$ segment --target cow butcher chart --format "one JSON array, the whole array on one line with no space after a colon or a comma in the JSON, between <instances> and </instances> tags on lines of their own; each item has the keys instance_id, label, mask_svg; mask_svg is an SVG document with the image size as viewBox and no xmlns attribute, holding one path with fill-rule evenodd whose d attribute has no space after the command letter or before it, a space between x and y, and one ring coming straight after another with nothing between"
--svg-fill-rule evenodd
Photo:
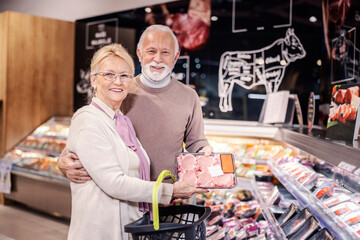
<instances>
[{"instance_id":1,"label":"cow butcher chart","mask_svg":"<svg viewBox=\"0 0 360 240\"><path fill-rule=\"evenodd\" d=\"M294 29L288 29L285 38L281 38L264 48L252 51L228 51L223 53L220 60L218 89L220 100L219 107L222 112L233 111L231 99L233 87L235 83L246 89L250 89L259 85L264 85L267 93L271 93L277 91L283 79L286 67L292 62L305 57L306 53L299 39L294 33Z\"/></svg>"}]
</instances>

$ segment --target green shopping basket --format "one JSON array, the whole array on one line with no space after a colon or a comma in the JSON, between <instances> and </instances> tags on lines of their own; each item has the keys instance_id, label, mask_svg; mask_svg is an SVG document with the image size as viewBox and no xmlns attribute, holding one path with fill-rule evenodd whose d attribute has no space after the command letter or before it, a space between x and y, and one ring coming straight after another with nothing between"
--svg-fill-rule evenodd
<instances>
[{"instance_id":1,"label":"green shopping basket","mask_svg":"<svg viewBox=\"0 0 360 240\"><path fill-rule=\"evenodd\" d=\"M135 222L128 224L124 227L125 232L130 233L134 240L202 240L206 240L206 229L204 221L211 213L211 209L207 207L192 205L174 205L166 207L159 207L157 197L158 188L160 184L166 176L170 175L175 183L175 177L167 170L163 170L159 176L154 187L152 196L153 200L152 206L153 210L153 221L151 221L149 213L144 214L144 216Z\"/></svg>"}]
</instances>

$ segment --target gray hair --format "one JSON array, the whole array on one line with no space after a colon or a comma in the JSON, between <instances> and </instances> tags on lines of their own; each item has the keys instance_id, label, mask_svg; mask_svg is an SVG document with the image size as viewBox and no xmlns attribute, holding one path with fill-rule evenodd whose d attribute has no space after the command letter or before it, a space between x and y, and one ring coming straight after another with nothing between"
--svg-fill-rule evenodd
<instances>
[{"instance_id":1,"label":"gray hair","mask_svg":"<svg viewBox=\"0 0 360 240\"><path fill-rule=\"evenodd\" d=\"M167 32L170 34L173 39L175 46L175 55L179 50L179 45L176 37L172 30L168 27L164 25L160 25L156 24L148 27L146 29L142 34L137 45L137 47L142 53L142 49L145 36L150 32L154 31L158 31Z\"/></svg>"}]
</instances>

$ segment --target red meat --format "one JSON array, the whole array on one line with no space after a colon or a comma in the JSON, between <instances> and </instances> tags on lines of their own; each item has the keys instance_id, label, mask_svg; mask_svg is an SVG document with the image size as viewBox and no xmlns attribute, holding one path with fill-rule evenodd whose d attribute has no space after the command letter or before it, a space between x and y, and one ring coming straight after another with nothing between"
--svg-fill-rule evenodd
<instances>
[{"instance_id":1,"label":"red meat","mask_svg":"<svg viewBox=\"0 0 360 240\"><path fill-rule=\"evenodd\" d=\"M334 96L335 102L336 102L340 104L344 103L344 98L346 90L340 89L339 89Z\"/></svg>"},{"instance_id":2,"label":"red meat","mask_svg":"<svg viewBox=\"0 0 360 240\"><path fill-rule=\"evenodd\" d=\"M359 87L357 86L355 86L347 89L346 90L344 97L344 102L348 104L351 104L351 101L354 94L355 96L359 97Z\"/></svg>"},{"instance_id":3,"label":"red meat","mask_svg":"<svg viewBox=\"0 0 360 240\"><path fill-rule=\"evenodd\" d=\"M171 16L171 21L166 21L171 23L171 29L175 34L179 43L180 47L189 50L195 50L200 49L204 46L208 39L210 30L208 25L203 21L199 18L193 17L191 15L183 13L177 13Z\"/></svg>"}]
</instances>

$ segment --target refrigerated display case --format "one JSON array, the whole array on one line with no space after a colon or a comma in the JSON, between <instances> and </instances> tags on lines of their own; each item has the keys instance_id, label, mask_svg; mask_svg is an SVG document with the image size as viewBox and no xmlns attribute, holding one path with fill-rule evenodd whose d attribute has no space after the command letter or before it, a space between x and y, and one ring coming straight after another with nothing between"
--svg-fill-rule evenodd
<instances>
[{"instance_id":1,"label":"refrigerated display case","mask_svg":"<svg viewBox=\"0 0 360 240\"><path fill-rule=\"evenodd\" d=\"M245 187L250 189L262 208L262 214L267 221L275 239L284 239L285 234L277 221L277 217L268 205L267 198L262 192L262 186L258 185L256 173L258 169L250 166L266 166L266 172L270 172L278 182L279 189L283 194L284 190L295 199L302 208L307 208L319 223L321 228L325 228L338 239L349 239L354 238L354 229L348 226L341 220L334 220L336 216L323 206L323 202L318 199L308 190L294 180L274 160L274 156L282 150L290 152L306 160L316 172L321 173L334 180L338 184L354 193L360 192L359 181L360 164L359 157L360 150L356 145L350 146L321 139L322 135L320 130L313 130L312 135L307 133L306 129L288 128L251 122L205 119L205 128L206 134L215 152L231 152L240 161L237 166L238 173L244 177L239 182L238 190ZM11 194L5 194L5 198L24 203L34 208L56 215L70 218L71 208L71 197L69 183L56 168L56 160L65 143L70 122L70 118L54 117L39 127L31 134L25 138L11 151L5 155L13 160L12 179L13 185ZM268 174L262 174L261 178L268 178ZM245 167L252 171L244 171ZM36 158L32 155L42 156Z\"/></svg>"},{"instance_id":2,"label":"refrigerated display case","mask_svg":"<svg viewBox=\"0 0 360 240\"><path fill-rule=\"evenodd\" d=\"M61 152L66 145L66 141L70 125L70 117L53 117L35 129L32 133L27 136L3 157L3 161L12 161L12 166L11 175L12 189L10 194L4 194L5 199L9 199L15 201L25 204L33 208L58 216L69 218L71 211L71 199L69 181L63 175L57 166L57 160Z\"/></svg>"},{"instance_id":3,"label":"refrigerated display case","mask_svg":"<svg viewBox=\"0 0 360 240\"><path fill-rule=\"evenodd\" d=\"M251 181L244 184L250 187L253 194L260 203L264 217L267 221L275 239L290 239L297 237L301 234L324 234L324 231L336 239L360 239L360 225L357 220L360 216L358 205L359 184L360 159L359 155L360 151L355 142L350 146L340 142L337 143L322 139L325 134L321 129L316 129L307 134L307 129L277 127L255 123L217 120L213 121L205 120L205 131L210 142L217 152L225 151L234 153L241 165L237 164L240 170L245 164L249 173L243 173L243 168L236 173L248 178L240 178L237 182ZM308 228L313 228L314 232L307 232L303 229L293 233L284 231L284 226L277 221L279 214L275 214L272 210L275 205L269 204L269 200L259 188L255 171L257 165L267 165L277 184L274 186L279 186L280 197L284 193L294 199L286 201L288 207L290 203L296 203L298 211L303 210L309 211L311 217L306 223ZM301 166L306 165L306 169L313 169L308 175L302 175L302 179L311 174L310 182L314 183L315 176L324 176L336 185L335 196L342 196L347 194L352 196L351 204L343 203L349 200L340 197L339 203L344 204L329 207L324 203L325 199L319 199L314 191L322 192L320 186L311 185L313 189L303 185L301 181L297 181L298 176L293 176L283 169L286 152L293 154L287 156L292 160L296 158L301 161ZM353 209L352 215L346 214L340 217L341 214ZM265 177L261 174L260 178Z\"/></svg>"}]
</instances>

